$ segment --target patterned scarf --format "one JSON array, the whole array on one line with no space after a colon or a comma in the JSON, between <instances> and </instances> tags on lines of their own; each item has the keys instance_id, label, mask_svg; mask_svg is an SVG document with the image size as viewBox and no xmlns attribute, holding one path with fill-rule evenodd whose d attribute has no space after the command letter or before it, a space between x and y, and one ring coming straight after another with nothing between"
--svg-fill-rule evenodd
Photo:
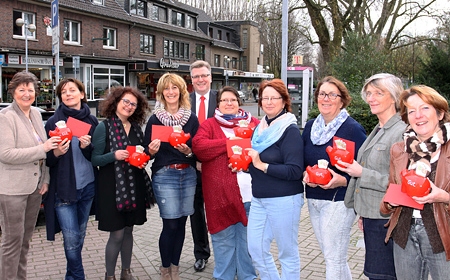
<instances>
[{"instance_id":1,"label":"patterned scarf","mask_svg":"<svg viewBox=\"0 0 450 280\"><path fill-rule=\"evenodd\" d=\"M341 109L340 113L327 125L325 125L325 120L321 114L316 118L312 125L310 139L314 145L324 145L334 136L336 132L345 121L349 115L346 109Z\"/></svg>"},{"instance_id":2,"label":"patterned scarf","mask_svg":"<svg viewBox=\"0 0 450 280\"><path fill-rule=\"evenodd\" d=\"M166 126L172 126L179 125L184 126L187 122L189 119L191 114L191 110L181 107L179 109L177 113L173 115L166 111L163 104L161 102L157 101L155 104L155 108L154 113L160 122Z\"/></svg>"},{"instance_id":3,"label":"patterned scarf","mask_svg":"<svg viewBox=\"0 0 450 280\"><path fill-rule=\"evenodd\" d=\"M291 113L287 113L280 116L271 122L270 127L267 123L266 118L263 118L260 123L255 129L251 142L252 148L261 153L280 139L287 127L293 124L297 125L297 119L295 115Z\"/></svg>"},{"instance_id":4,"label":"patterned scarf","mask_svg":"<svg viewBox=\"0 0 450 280\"><path fill-rule=\"evenodd\" d=\"M137 189L134 169L130 164L124 161L115 161L114 163L116 190L116 204L117 210L127 212L136 210L137 206L136 201L136 189ZM126 134L121 120L116 115L111 118L106 120L108 127L108 134L111 152L125 149L130 144L127 134ZM133 129L140 141L138 142L143 143L143 136L140 128L137 123L131 123L131 128ZM143 168L144 177L147 191L151 187L151 182L145 170Z\"/></svg>"},{"instance_id":5,"label":"patterned scarf","mask_svg":"<svg viewBox=\"0 0 450 280\"><path fill-rule=\"evenodd\" d=\"M239 121L242 120L246 120L250 125L251 121L251 114L241 109L239 109L238 114L234 115L230 114L222 114L216 107L215 111L215 115L214 116L219 125L223 127L231 128L239 126Z\"/></svg>"},{"instance_id":6,"label":"patterned scarf","mask_svg":"<svg viewBox=\"0 0 450 280\"><path fill-rule=\"evenodd\" d=\"M405 146L405 150L408 155L410 163L409 164L409 169L415 169L416 163L420 161L424 163L428 166L428 171L431 172L431 166L430 162L432 154L440 149L441 145L442 145L448 142L450 138L450 123L445 123L439 126L440 129L433 134L430 138L422 142L418 138L415 132L410 125L407 127L403 135Z\"/></svg>"}]
</instances>

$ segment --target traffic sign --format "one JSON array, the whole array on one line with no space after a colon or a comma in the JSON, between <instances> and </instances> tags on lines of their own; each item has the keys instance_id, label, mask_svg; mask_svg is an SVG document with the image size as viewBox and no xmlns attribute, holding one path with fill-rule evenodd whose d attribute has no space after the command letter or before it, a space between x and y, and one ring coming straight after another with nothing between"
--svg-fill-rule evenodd
<instances>
[{"instance_id":1,"label":"traffic sign","mask_svg":"<svg viewBox=\"0 0 450 280\"><path fill-rule=\"evenodd\" d=\"M80 56L73 56L72 58L73 68L79 68L80 66Z\"/></svg>"},{"instance_id":2,"label":"traffic sign","mask_svg":"<svg viewBox=\"0 0 450 280\"><path fill-rule=\"evenodd\" d=\"M52 10L51 12L52 16L52 20L51 25L52 23L52 28L55 28L59 23L59 4L58 0L53 0L51 4L51 8Z\"/></svg>"}]
</instances>

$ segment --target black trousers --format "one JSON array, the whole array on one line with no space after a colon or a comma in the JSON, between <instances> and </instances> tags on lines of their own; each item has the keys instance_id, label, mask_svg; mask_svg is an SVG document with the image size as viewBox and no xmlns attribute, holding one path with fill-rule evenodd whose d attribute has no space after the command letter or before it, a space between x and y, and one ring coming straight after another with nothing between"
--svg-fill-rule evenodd
<instances>
[{"instance_id":1,"label":"black trousers","mask_svg":"<svg viewBox=\"0 0 450 280\"><path fill-rule=\"evenodd\" d=\"M194 255L196 260L201 259L207 260L210 256L210 250L208 236L208 231L207 231L203 197L202 188L201 173L197 170L197 182L195 195L194 202L194 214L190 216L190 220L192 233L194 244Z\"/></svg>"}]
</instances>

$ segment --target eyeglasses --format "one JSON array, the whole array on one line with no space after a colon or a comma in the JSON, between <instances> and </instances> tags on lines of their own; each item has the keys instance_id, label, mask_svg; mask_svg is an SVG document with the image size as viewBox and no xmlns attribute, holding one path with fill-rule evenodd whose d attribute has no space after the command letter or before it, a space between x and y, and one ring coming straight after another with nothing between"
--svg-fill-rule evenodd
<instances>
[{"instance_id":1,"label":"eyeglasses","mask_svg":"<svg viewBox=\"0 0 450 280\"><path fill-rule=\"evenodd\" d=\"M218 101L222 102L227 103L227 104L239 102L238 101L237 99L222 99Z\"/></svg>"},{"instance_id":2,"label":"eyeglasses","mask_svg":"<svg viewBox=\"0 0 450 280\"><path fill-rule=\"evenodd\" d=\"M137 106L137 103L132 102L129 100L124 98L122 99L121 99L124 105L126 106L130 106L134 108L138 107Z\"/></svg>"},{"instance_id":3,"label":"eyeglasses","mask_svg":"<svg viewBox=\"0 0 450 280\"><path fill-rule=\"evenodd\" d=\"M264 97L262 98L262 102L267 102L271 101L275 102L276 100L280 100L282 99L281 95L280 97Z\"/></svg>"},{"instance_id":4,"label":"eyeglasses","mask_svg":"<svg viewBox=\"0 0 450 280\"><path fill-rule=\"evenodd\" d=\"M198 79L200 78L204 79L210 76L212 74L203 74L199 75L191 76L192 79Z\"/></svg>"},{"instance_id":5,"label":"eyeglasses","mask_svg":"<svg viewBox=\"0 0 450 280\"><path fill-rule=\"evenodd\" d=\"M380 91L376 91L378 92L365 92L366 98L367 98L373 95L373 96L377 98L380 98L386 95Z\"/></svg>"},{"instance_id":6,"label":"eyeglasses","mask_svg":"<svg viewBox=\"0 0 450 280\"><path fill-rule=\"evenodd\" d=\"M342 96L336 93L328 93L328 94L323 92L319 92L318 97L318 99L325 99L325 97L327 97L331 100L335 100L337 97L341 97Z\"/></svg>"}]
</instances>

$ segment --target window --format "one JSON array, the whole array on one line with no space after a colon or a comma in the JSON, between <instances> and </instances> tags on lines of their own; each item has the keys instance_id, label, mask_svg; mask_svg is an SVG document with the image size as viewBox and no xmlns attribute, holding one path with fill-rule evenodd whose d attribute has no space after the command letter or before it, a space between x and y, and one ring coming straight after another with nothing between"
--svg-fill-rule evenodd
<instances>
[{"instance_id":1,"label":"window","mask_svg":"<svg viewBox=\"0 0 450 280\"><path fill-rule=\"evenodd\" d=\"M199 60L205 60L205 46L203 45L197 44L196 47L196 59Z\"/></svg>"},{"instance_id":2,"label":"window","mask_svg":"<svg viewBox=\"0 0 450 280\"><path fill-rule=\"evenodd\" d=\"M172 11L172 24L177 26L184 27L185 27L185 15L181 13L176 11Z\"/></svg>"},{"instance_id":3,"label":"window","mask_svg":"<svg viewBox=\"0 0 450 280\"><path fill-rule=\"evenodd\" d=\"M35 21L35 15L31 13L22 12L18 11L13 11L13 34L17 36L23 37L25 36L25 32L27 32L27 37L28 39L32 38L36 38L35 36L36 32L31 32L25 27L25 23L22 27L20 27L16 25L16 21L18 18L22 18L27 24L36 24Z\"/></svg>"},{"instance_id":4,"label":"window","mask_svg":"<svg viewBox=\"0 0 450 280\"><path fill-rule=\"evenodd\" d=\"M230 34L228 31L226 34L226 40L227 42L231 42L231 39Z\"/></svg>"},{"instance_id":5,"label":"window","mask_svg":"<svg viewBox=\"0 0 450 280\"><path fill-rule=\"evenodd\" d=\"M237 69L237 58L236 57L232 57L231 64L233 65L231 66L233 69Z\"/></svg>"},{"instance_id":6,"label":"window","mask_svg":"<svg viewBox=\"0 0 450 280\"><path fill-rule=\"evenodd\" d=\"M184 42L165 39L164 42L164 56L170 58L185 59L189 60L189 44Z\"/></svg>"},{"instance_id":7,"label":"window","mask_svg":"<svg viewBox=\"0 0 450 280\"><path fill-rule=\"evenodd\" d=\"M242 48L244 48L244 49L248 48L248 29L243 29L242 44Z\"/></svg>"},{"instance_id":8,"label":"window","mask_svg":"<svg viewBox=\"0 0 450 280\"><path fill-rule=\"evenodd\" d=\"M154 45L154 43L155 39L153 35L143 34L141 34L140 37L140 52L142 53L151 54L155 54Z\"/></svg>"},{"instance_id":9,"label":"window","mask_svg":"<svg viewBox=\"0 0 450 280\"><path fill-rule=\"evenodd\" d=\"M103 38L105 38L105 40L103 40L103 44L104 48L117 48L116 41L116 29L110 28L103 28ZM106 39L107 38L109 39Z\"/></svg>"},{"instance_id":10,"label":"window","mask_svg":"<svg viewBox=\"0 0 450 280\"><path fill-rule=\"evenodd\" d=\"M73 21L69 20L64 20L64 35L63 33L64 39L64 43L80 44L81 43L80 38L80 23L78 22Z\"/></svg>"},{"instance_id":11,"label":"window","mask_svg":"<svg viewBox=\"0 0 450 280\"><path fill-rule=\"evenodd\" d=\"M131 0L130 3L130 13L133 14L144 17L147 17L147 2L142 0Z\"/></svg>"},{"instance_id":12,"label":"window","mask_svg":"<svg viewBox=\"0 0 450 280\"><path fill-rule=\"evenodd\" d=\"M104 0L92 0L93 3L96 4L100 5L104 5Z\"/></svg>"},{"instance_id":13,"label":"window","mask_svg":"<svg viewBox=\"0 0 450 280\"><path fill-rule=\"evenodd\" d=\"M93 99L103 98L106 91L111 87L113 87L125 85L125 66L116 66L98 65L94 65L93 68L93 88L94 94Z\"/></svg>"},{"instance_id":14,"label":"window","mask_svg":"<svg viewBox=\"0 0 450 280\"><path fill-rule=\"evenodd\" d=\"M214 66L219 67L220 67L220 55L216 55L218 54L214 55Z\"/></svg>"},{"instance_id":15,"label":"window","mask_svg":"<svg viewBox=\"0 0 450 280\"><path fill-rule=\"evenodd\" d=\"M248 71L248 65L247 56L243 56L242 59L242 70L244 71Z\"/></svg>"},{"instance_id":16,"label":"window","mask_svg":"<svg viewBox=\"0 0 450 280\"><path fill-rule=\"evenodd\" d=\"M196 18L191 16L187 16L187 24L186 28L194 30L198 29L197 28L196 22Z\"/></svg>"},{"instance_id":17,"label":"window","mask_svg":"<svg viewBox=\"0 0 450 280\"><path fill-rule=\"evenodd\" d=\"M153 5L153 8L152 19L158 21L163 22L167 22L167 10L166 8L155 5Z\"/></svg>"},{"instance_id":18,"label":"window","mask_svg":"<svg viewBox=\"0 0 450 280\"><path fill-rule=\"evenodd\" d=\"M213 28L209 28L209 37L214 38L213 33Z\"/></svg>"},{"instance_id":19,"label":"window","mask_svg":"<svg viewBox=\"0 0 450 280\"><path fill-rule=\"evenodd\" d=\"M222 32L223 31L219 30L217 32L217 38L218 40L222 40Z\"/></svg>"}]
</instances>

